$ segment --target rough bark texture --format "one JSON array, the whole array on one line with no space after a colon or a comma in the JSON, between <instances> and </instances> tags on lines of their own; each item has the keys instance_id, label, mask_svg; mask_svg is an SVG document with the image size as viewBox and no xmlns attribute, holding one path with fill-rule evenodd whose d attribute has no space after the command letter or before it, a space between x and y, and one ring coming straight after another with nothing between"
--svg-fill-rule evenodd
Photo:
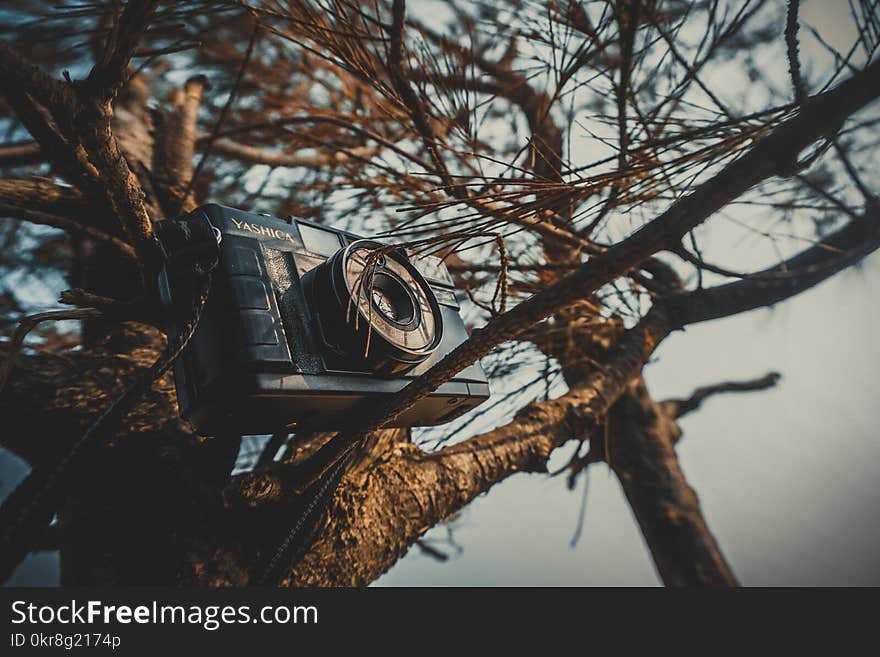
<instances>
[{"instance_id":1,"label":"rough bark texture","mask_svg":"<svg viewBox=\"0 0 880 657\"><path fill-rule=\"evenodd\" d=\"M697 495L687 481L678 462L674 446L680 432L676 424L648 394L641 380L634 380L609 413L606 450L612 467L620 482L652 554L659 575L666 586L737 586L738 582L709 529L701 511Z\"/></svg>"}]
</instances>

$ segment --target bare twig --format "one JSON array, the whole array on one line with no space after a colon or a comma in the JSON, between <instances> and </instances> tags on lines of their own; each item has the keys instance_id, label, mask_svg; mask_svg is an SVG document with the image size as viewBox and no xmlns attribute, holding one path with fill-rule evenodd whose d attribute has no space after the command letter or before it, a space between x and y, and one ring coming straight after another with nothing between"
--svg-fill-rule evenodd
<instances>
[{"instance_id":1,"label":"bare twig","mask_svg":"<svg viewBox=\"0 0 880 657\"><path fill-rule=\"evenodd\" d=\"M126 258L136 261L137 257L133 247L128 243L97 228L70 219L66 217L21 207L0 202L0 214L38 224L46 225L61 229L74 234L79 234L110 245Z\"/></svg>"},{"instance_id":2,"label":"bare twig","mask_svg":"<svg viewBox=\"0 0 880 657\"><path fill-rule=\"evenodd\" d=\"M698 409L708 397L721 393L761 391L775 386L782 376L776 372L771 372L763 376L755 379L743 381L729 381L707 386L699 387L687 399L671 399L660 402L660 406L670 417L677 419Z\"/></svg>"},{"instance_id":3,"label":"bare twig","mask_svg":"<svg viewBox=\"0 0 880 657\"><path fill-rule=\"evenodd\" d=\"M13 335L8 347L5 360L0 365L0 394L2 392L10 373L13 368L18 355L23 347L25 338L29 332L42 322L49 321L86 319L93 319L103 316L101 312L92 308L79 308L81 309L51 311L35 314L27 317L22 320Z\"/></svg>"},{"instance_id":4,"label":"bare twig","mask_svg":"<svg viewBox=\"0 0 880 657\"><path fill-rule=\"evenodd\" d=\"M392 81L417 130L441 180L454 195L461 197L467 197L467 191L454 184L447 167L437 147L436 138L425 114L422 102L412 89L407 78L407 70L405 44L405 17L406 11L405 0L393 0L388 67L392 77Z\"/></svg>"},{"instance_id":5,"label":"bare twig","mask_svg":"<svg viewBox=\"0 0 880 657\"><path fill-rule=\"evenodd\" d=\"M803 105L807 98L807 90L801 75L799 54L798 35L798 26L799 0L788 0L785 36L790 75L797 105Z\"/></svg>"}]
</instances>

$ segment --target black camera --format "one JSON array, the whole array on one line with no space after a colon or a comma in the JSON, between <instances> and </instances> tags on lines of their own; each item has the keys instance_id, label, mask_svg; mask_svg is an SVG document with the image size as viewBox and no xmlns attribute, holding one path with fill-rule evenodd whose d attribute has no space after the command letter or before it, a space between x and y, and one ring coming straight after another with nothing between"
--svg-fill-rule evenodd
<instances>
[{"instance_id":1,"label":"black camera","mask_svg":"<svg viewBox=\"0 0 880 657\"><path fill-rule=\"evenodd\" d=\"M177 255L170 234L214 234L219 242L219 260L199 324L187 348L175 365L175 381L181 414L202 435L222 433L256 434L273 433L307 423L313 429L338 430L359 401L394 394L468 337L451 278L443 262L432 256L411 257L401 248L294 218L278 219L209 203L180 218L158 222L157 233L171 256ZM405 412L394 426L436 425L451 421L489 398L488 381L479 364L473 364ZM173 264L185 259L172 257L160 276L160 296L168 311L170 333L177 331L192 317L192 267Z\"/></svg>"}]
</instances>

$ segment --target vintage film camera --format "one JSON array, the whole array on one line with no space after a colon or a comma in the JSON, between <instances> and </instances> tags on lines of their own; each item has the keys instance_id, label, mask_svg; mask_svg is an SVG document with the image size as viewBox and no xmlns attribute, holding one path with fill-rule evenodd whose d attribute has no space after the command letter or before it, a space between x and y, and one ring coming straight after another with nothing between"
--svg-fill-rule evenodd
<instances>
[{"instance_id":1,"label":"vintage film camera","mask_svg":"<svg viewBox=\"0 0 880 657\"><path fill-rule=\"evenodd\" d=\"M170 227L195 235L200 225L219 238L220 254L208 300L191 343L175 365L175 381L181 414L203 436L221 433L260 434L295 428L298 423L325 430L339 429L357 403L395 393L467 338L452 282L443 262L433 257L409 258L403 249L384 250L379 242L293 218L284 220L209 203L180 218L158 222L159 236L164 245ZM479 364L473 364L401 416L395 426L437 425L452 420L489 398L488 382ZM178 330L192 315L192 267L168 264L159 277L160 296L168 311L170 333Z\"/></svg>"}]
</instances>

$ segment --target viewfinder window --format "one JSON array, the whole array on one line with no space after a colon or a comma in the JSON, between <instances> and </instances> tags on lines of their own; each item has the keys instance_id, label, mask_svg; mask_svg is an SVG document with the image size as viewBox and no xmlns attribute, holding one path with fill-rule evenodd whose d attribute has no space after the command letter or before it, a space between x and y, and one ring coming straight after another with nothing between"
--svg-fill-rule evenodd
<instances>
[{"instance_id":1,"label":"viewfinder window","mask_svg":"<svg viewBox=\"0 0 880 657\"><path fill-rule=\"evenodd\" d=\"M332 256L342 246L337 233L329 231L313 226L305 224L298 224L299 229L305 246L308 250L314 253L325 256Z\"/></svg>"}]
</instances>

